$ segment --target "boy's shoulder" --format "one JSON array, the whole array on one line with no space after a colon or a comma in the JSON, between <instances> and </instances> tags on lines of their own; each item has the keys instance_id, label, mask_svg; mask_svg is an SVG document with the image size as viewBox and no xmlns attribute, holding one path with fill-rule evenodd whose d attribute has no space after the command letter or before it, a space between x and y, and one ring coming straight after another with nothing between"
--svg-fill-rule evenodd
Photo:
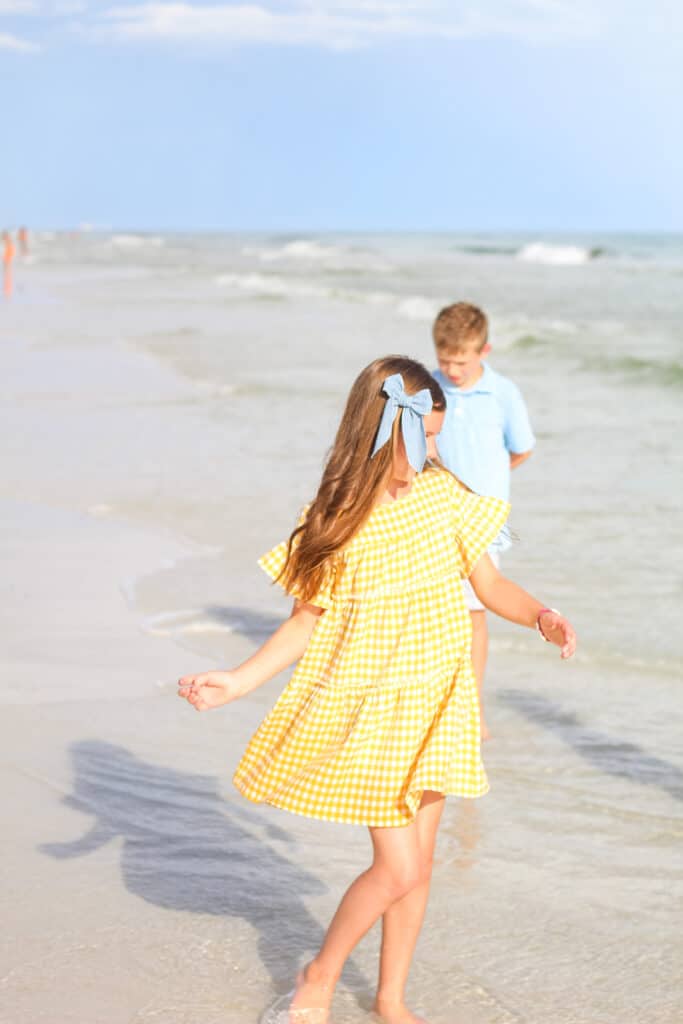
<instances>
[{"instance_id":1,"label":"boy's shoulder","mask_svg":"<svg viewBox=\"0 0 683 1024\"><path fill-rule=\"evenodd\" d=\"M484 365L485 369L483 377L484 388L487 388L503 398L509 395L521 395L520 389L511 378L494 369L487 361Z\"/></svg>"}]
</instances>

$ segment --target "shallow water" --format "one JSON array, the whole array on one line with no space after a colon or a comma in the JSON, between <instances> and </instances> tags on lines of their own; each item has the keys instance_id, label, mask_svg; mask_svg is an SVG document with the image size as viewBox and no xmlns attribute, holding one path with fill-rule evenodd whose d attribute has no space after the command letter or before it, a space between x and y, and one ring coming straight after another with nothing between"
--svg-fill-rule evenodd
<instances>
[{"instance_id":1,"label":"shallow water","mask_svg":"<svg viewBox=\"0 0 683 1024\"><path fill-rule=\"evenodd\" d=\"M534 458L513 476L513 527L520 539L504 561L507 573L574 619L582 641L576 660L564 665L537 637L502 623L494 627L486 700L495 738L485 751L493 792L480 802L449 802L440 838L433 897L411 980L411 1001L435 1024L679 1024L682 1012L680 909L683 759L676 712L680 706L680 458L677 438L683 382L683 240L670 238L282 237L36 236L31 264L17 267L15 297L2 308L3 450L0 498L7 585L2 703L7 868L26 880L6 897L0 1020L197 1023L254 1021L287 989L301 959L316 945L345 885L366 862L369 842L360 828L325 825L244 803L230 788L230 770L283 680L223 712L197 717L171 696L180 673L245 656L286 613L286 604L261 577L254 558L285 534L316 481L349 385L359 368L379 353L406 352L431 363L430 320L443 303L465 296L491 312L494 366L516 379L525 394L539 442ZM368 1020L378 939L372 932L356 951L338 995L335 1024Z\"/></svg>"}]
</instances>

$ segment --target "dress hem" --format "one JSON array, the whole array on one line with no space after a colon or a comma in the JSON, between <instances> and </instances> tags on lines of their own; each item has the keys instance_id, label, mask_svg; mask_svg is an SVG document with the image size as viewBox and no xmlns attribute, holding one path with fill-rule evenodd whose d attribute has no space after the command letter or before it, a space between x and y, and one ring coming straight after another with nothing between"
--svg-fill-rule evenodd
<instances>
[{"instance_id":1,"label":"dress hem","mask_svg":"<svg viewBox=\"0 0 683 1024\"><path fill-rule=\"evenodd\" d=\"M301 817L333 823L357 825L368 827L404 827L412 823L417 815L417 811L412 815L393 822L369 820L364 816L362 818L356 815L312 813L294 808L273 798L257 798L250 795L237 784L233 782L238 792L246 799L255 804L265 804ZM478 799L489 792L491 786L487 785L480 792L467 794L454 790L444 790L440 787L425 785L421 792L430 791L441 793L445 797L451 796L463 799Z\"/></svg>"}]
</instances>

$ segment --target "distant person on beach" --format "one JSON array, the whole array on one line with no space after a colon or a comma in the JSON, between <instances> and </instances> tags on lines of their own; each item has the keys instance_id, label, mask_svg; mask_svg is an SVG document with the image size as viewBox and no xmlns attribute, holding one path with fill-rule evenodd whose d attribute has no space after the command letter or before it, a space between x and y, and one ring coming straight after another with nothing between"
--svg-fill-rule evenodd
<instances>
[{"instance_id":1,"label":"distant person on beach","mask_svg":"<svg viewBox=\"0 0 683 1024\"><path fill-rule=\"evenodd\" d=\"M10 232L4 231L2 235L3 245L3 291L5 295L9 297L12 293L13 289L13 264L15 256L15 246Z\"/></svg>"},{"instance_id":2,"label":"distant person on beach","mask_svg":"<svg viewBox=\"0 0 683 1024\"><path fill-rule=\"evenodd\" d=\"M28 256L29 246L28 232L26 227L23 226L19 228L17 235L18 240L22 257Z\"/></svg>"},{"instance_id":3,"label":"distant person on beach","mask_svg":"<svg viewBox=\"0 0 683 1024\"><path fill-rule=\"evenodd\" d=\"M519 390L514 383L491 368L484 358L490 351L487 316L480 308L465 302L458 302L441 310L432 327L439 369L433 373L445 394L447 406L443 427L438 442L439 455L445 466L475 493L508 501L510 490L510 471L523 463L531 456L535 441L525 403ZM490 736L483 709L483 685L488 654L488 628L485 608L468 579L463 579L465 598L472 620L472 657L480 701L481 738L485 740ZM502 532L493 541L489 549L491 559L498 568L500 555L510 544Z\"/></svg>"},{"instance_id":4,"label":"distant person on beach","mask_svg":"<svg viewBox=\"0 0 683 1024\"><path fill-rule=\"evenodd\" d=\"M290 537L261 558L260 566L294 598L291 615L253 655L237 668L184 676L177 692L200 712L243 697L297 661L295 674L249 743L233 779L243 796L316 819L364 825L370 830L373 862L346 890L318 952L299 975L285 1019L296 1024L324 1024L343 965L360 939L381 917L383 927L375 1010L387 1024L418 1024L419 1019L404 1006L404 989L427 903L433 851L446 794L475 798L489 789L480 754L479 707L471 656L471 623L460 580L468 576L481 603L496 614L538 631L568 659L577 642L570 622L500 574L486 552L509 515L506 501L474 494L434 459L447 404L441 386L423 365L405 357L389 356L367 365L353 385L318 490Z\"/></svg>"}]
</instances>

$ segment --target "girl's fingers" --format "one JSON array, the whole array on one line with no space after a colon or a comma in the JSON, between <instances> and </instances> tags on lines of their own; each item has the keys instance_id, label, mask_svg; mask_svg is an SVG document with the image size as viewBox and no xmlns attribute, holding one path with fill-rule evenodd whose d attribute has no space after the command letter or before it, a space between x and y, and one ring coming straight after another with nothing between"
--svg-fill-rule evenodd
<instances>
[{"instance_id":1,"label":"girl's fingers","mask_svg":"<svg viewBox=\"0 0 683 1024\"><path fill-rule=\"evenodd\" d=\"M202 676L188 676L180 680L178 686L178 696L185 699L198 711L207 710L210 706L202 696L201 691L202 684L201 680Z\"/></svg>"},{"instance_id":2,"label":"girl's fingers","mask_svg":"<svg viewBox=\"0 0 683 1024\"><path fill-rule=\"evenodd\" d=\"M196 707L196 703L200 698L199 691L202 684L199 681L201 677L195 676L187 676L178 681L178 696L187 700Z\"/></svg>"},{"instance_id":3,"label":"girl's fingers","mask_svg":"<svg viewBox=\"0 0 683 1024\"><path fill-rule=\"evenodd\" d=\"M576 649L576 635L573 628L569 622L563 618L559 617L549 629L550 639L560 647L561 651L561 657L564 659L571 657Z\"/></svg>"},{"instance_id":4,"label":"girl's fingers","mask_svg":"<svg viewBox=\"0 0 683 1024\"><path fill-rule=\"evenodd\" d=\"M178 686L193 685L202 685L207 682L210 681L212 673L208 672L209 673L190 674L181 678L178 682Z\"/></svg>"},{"instance_id":5,"label":"girl's fingers","mask_svg":"<svg viewBox=\"0 0 683 1024\"><path fill-rule=\"evenodd\" d=\"M563 642L561 652L561 657L566 658L571 657L576 648L576 635L571 625L567 622L561 622L561 628L563 636Z\"/></svg>"},{"instance_id":6,"label":"girl's fingers","mask_svg":"<svg viewBox=\"0 0 683 1024\"><path fill-rule=\"evenodd\" d=\"M178 695L182 697L188 697L189 693L196 692L209 681L209 674L204 673L197 675L189 675L181 678L178 682Z\"/></svg>"}]
</instances>

